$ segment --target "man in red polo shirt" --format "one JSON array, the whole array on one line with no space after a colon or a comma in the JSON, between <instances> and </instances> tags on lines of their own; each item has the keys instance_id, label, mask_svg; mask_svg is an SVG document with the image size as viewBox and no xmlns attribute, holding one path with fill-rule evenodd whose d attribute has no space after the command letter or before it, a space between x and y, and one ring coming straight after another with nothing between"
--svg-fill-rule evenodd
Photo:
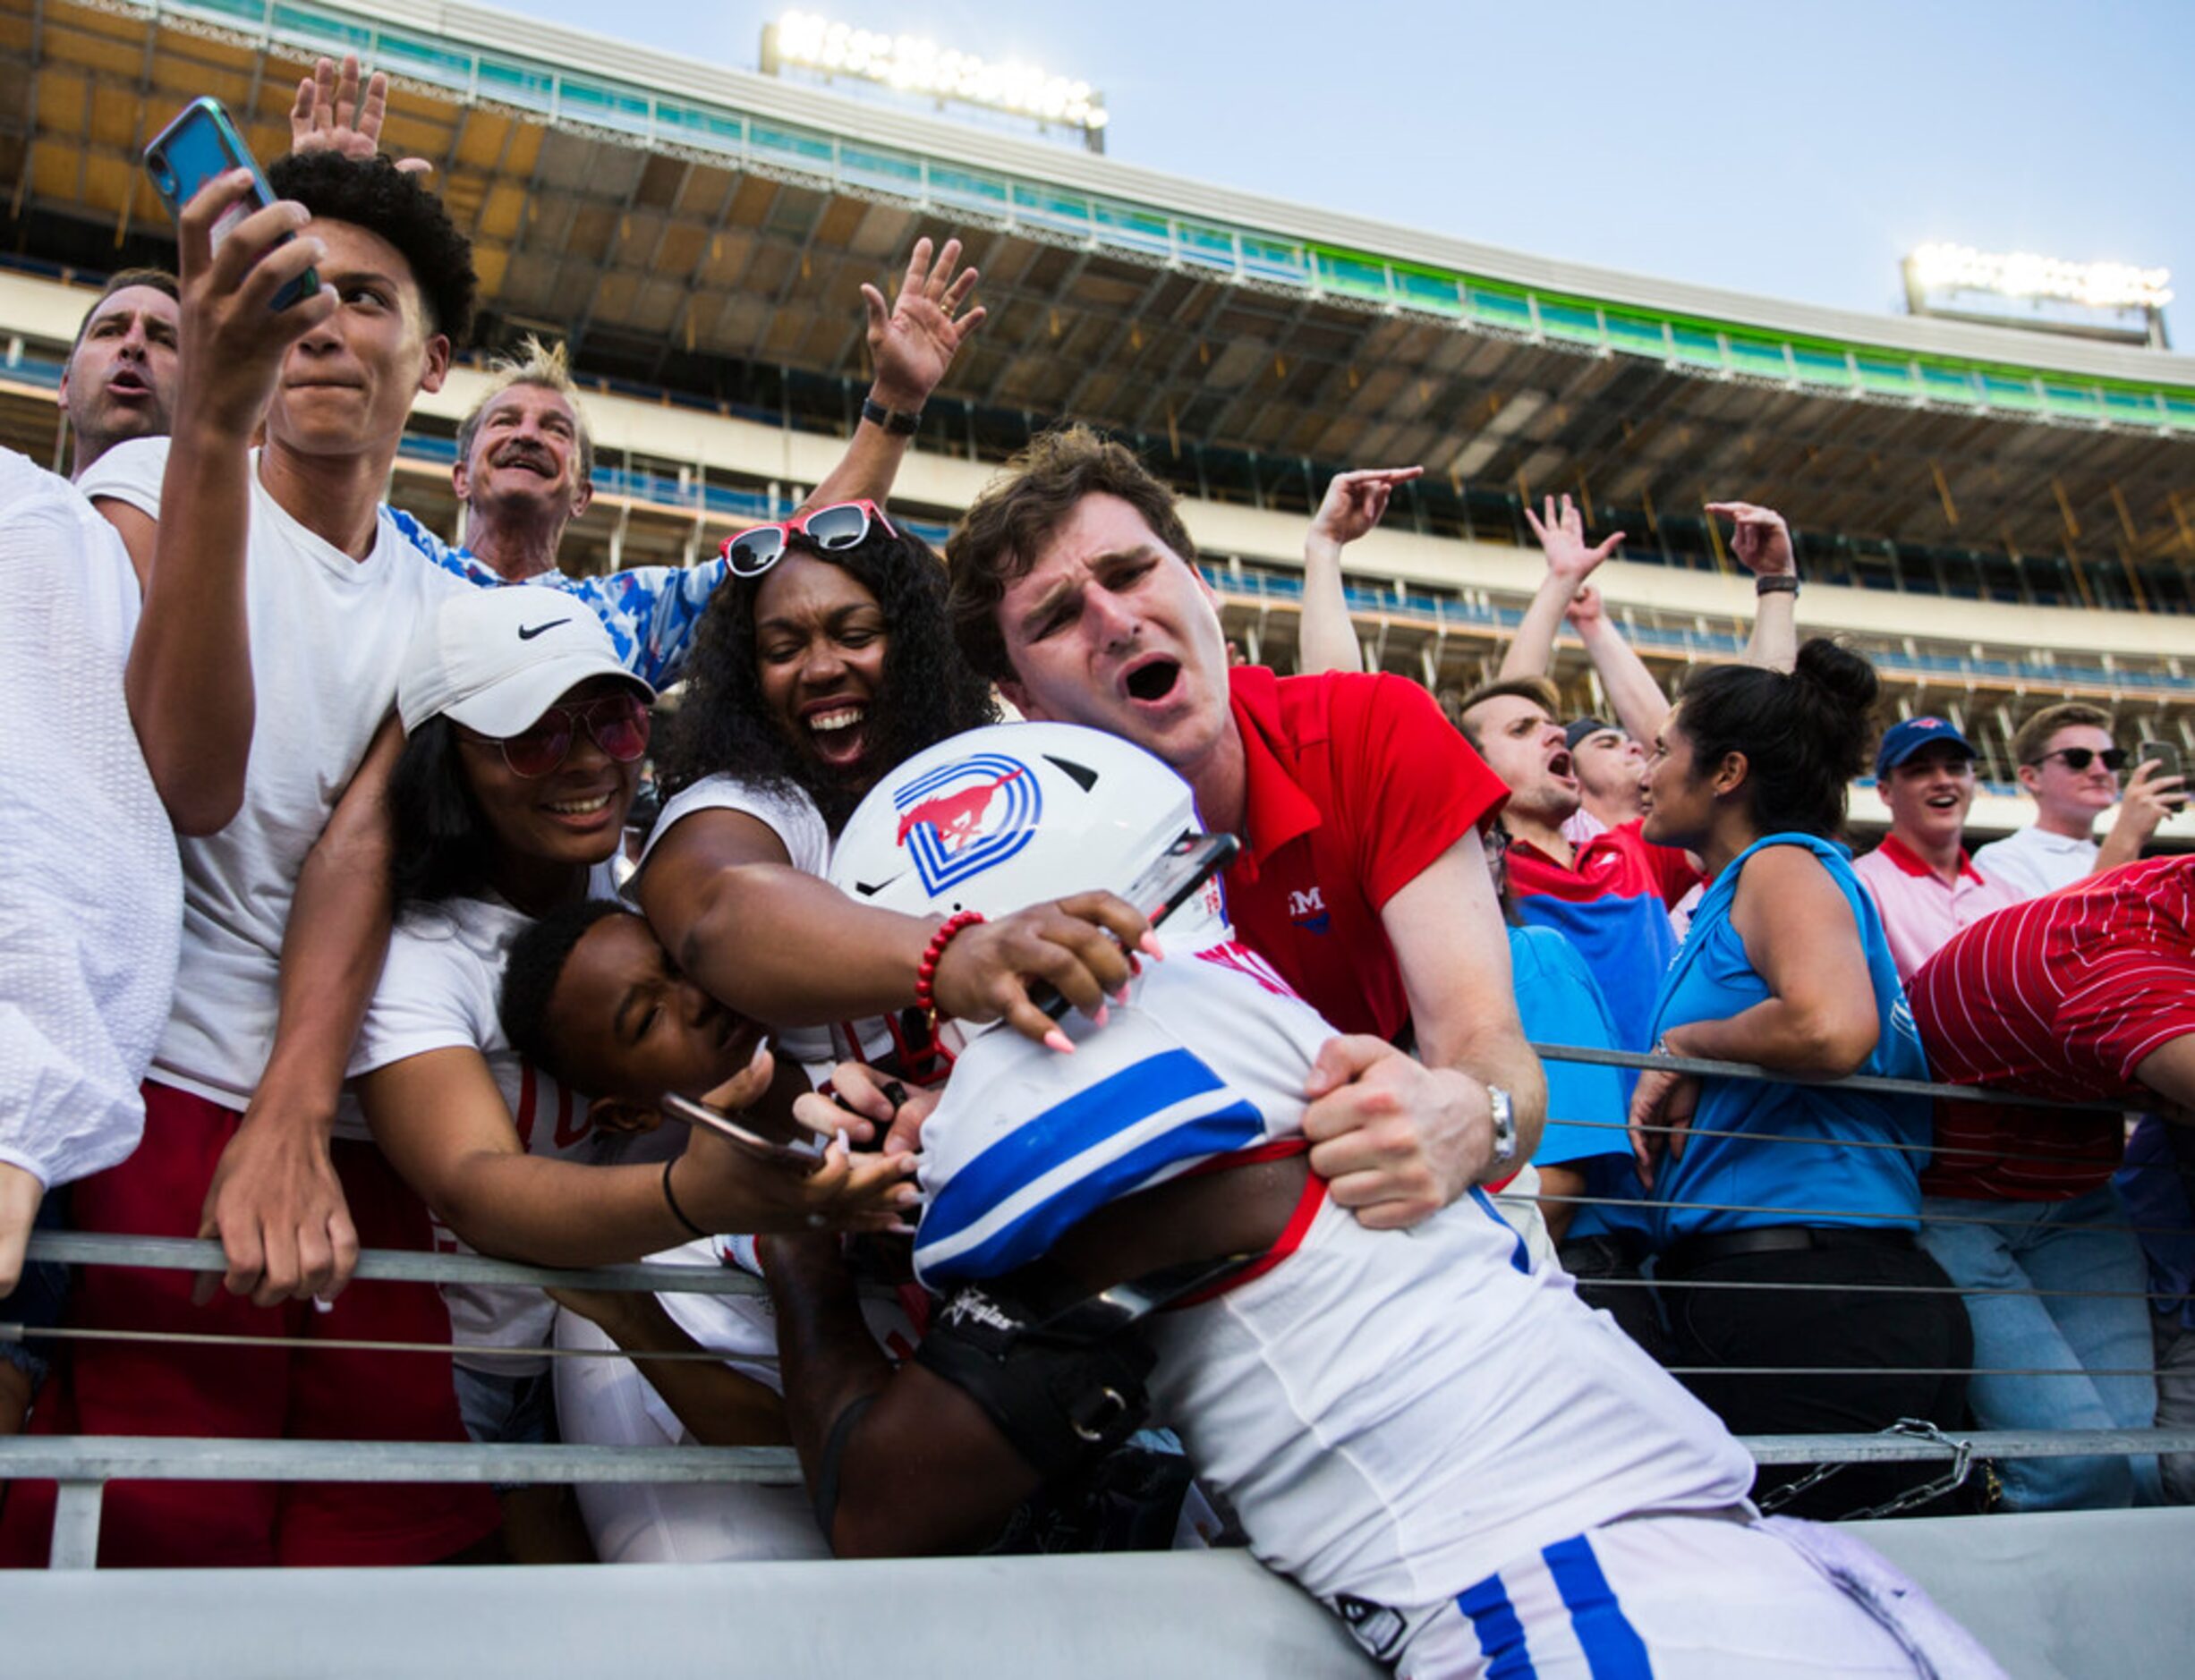
<instances>
[{"instance_id":1,"label":"man in red polo shirt","mask_svg":"<svg viewBox=\"0 0 2195 1680\"><path fill-rule=\"evenodd\" d=\"M2156 1412L2143 1257L2109 1183L2125 1146L2123 1117L1987 1104L1937 1104L1934 1161L1924 1177L1923 1245L1968 1295L1978 1370L1968 1395L1978 1421L1987 1430L2147 1428ZM1993 913L1955 935L1910 978L1908 996L1936 1078L2074 1102L2121 1102L2195 1124L2195 855L2138 862ZM2002 1467L2007 1506L2025 1510L2127 1506L2154 1476L2154 1461L2099 1457L2012 1462Z\"/></svg>"},{"instance_id":2,"label":"man in red polo shirt","mask_svg":"<svg viewBox=\"0 0 2195 1680\"><path fill-rule=\"evenodd\" d=\"M1191 782L1204 822L1238 834L1245 851L1227 876L1230 915L1240 936L1348 1035L1330 1042L1314 1069L1306 1126L1314 1168L1367 1226L1403 1226L1427 1217L1485 1178L1506 1178L1530 1155L1544 1110L1544 1077L1524 1039L1510 988L1506 937L1477 834L1505 791L1417 686L1393 676L1339 673L1285 679L1255 666L1229 669L1215 603L1168 490L1126 450L1076 427L1039 438L979 497L949 547L953 620L963 650L1025 717L1096 726L1141 744Z\"/></svg>"},{"instance_id":3,"label":"man in red polo shirt","mask_svg":"<svg viewBox=\"0 0 2195 1680\"><path fill-rule=\"evenodd\" d=\"M1974 750L1956 727L1943 717L1918 717L1903 720L1885 731L1876 758L1876 789L1891 813L1891 830L1880 844L1853 866L1876 903L1901 980L1910 980L1917 969L1960 929L2026 896L2017 886L1978 870L1961 844L1963 824L1975 795Z\"/></svg>"}]
</instances>

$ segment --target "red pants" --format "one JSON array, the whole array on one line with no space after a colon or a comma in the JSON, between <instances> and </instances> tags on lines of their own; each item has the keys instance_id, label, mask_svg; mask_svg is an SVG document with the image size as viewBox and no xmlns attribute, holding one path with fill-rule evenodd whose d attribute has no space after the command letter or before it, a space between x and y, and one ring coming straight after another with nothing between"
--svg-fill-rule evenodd
<instances>
[{"instance_id":1,"label":"red pants","mask_svg":"<svg viewBox=\"0 0 2195 1680\"><path fill-rule=\"evenodd\" d=\"M38 1397L31 1430L38 1434L414 1441L465 1441L447 1354L74 1341ZM486 1537L498 1523L498 1506L488 1488L463 1485L114 1481L105 1489L98 1563L106 1566L414 1564L443 1558ZM202 1308L191 1304L193 1273L89 1265L77 1269L68 1322L79 1326L277 1336L448 1343L450 1321L432 1285L354 1281L325 1313L305 1302L263 1309L221 1290ZM211 1175L242 1116L208 1100L149 1081L144 1141L129 1159L74 1186L71 1223L83 1232L195 1237ZM431 1249L427 1210L371 1144L336 1140L333 1157L362 1248ZM0 1565L38 1567L47 1557L55 1484L22 1481L11 1489L0 1519Z\"/></svg>"}]
</instances>

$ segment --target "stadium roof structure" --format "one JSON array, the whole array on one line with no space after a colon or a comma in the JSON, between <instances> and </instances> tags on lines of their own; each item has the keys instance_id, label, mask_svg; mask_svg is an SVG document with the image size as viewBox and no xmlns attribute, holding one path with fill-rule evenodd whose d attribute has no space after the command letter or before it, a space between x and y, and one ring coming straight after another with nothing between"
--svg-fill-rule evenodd
<instances>
[{"instance_id":1,"label":"stadium roof structure","mask_svg":"<svg viewBox=\"0 0 2195 1680\"><path fill-rule=\"evenodd\" d=\"M1548 261L1245 194L468 5L404 0L0 0L0 182L12 182L17 249L95 269L160 250L168 225L136 162L145 140L190 96L221 97L265 156L284 148L294 80L317 55L353 50L397 80L385 143L433 158L447 202L475 239L491 335L538 329L571 338L581 367L638 384L753 401L753 369L851 382L864 377L858 284L895 269L917 233L961 232L981 267L991 320L953 372L971 454L1011 445L983 431L985 414L1075 418L1252 462L1250 482L1209 492L1297 506L1311 496L1311 465L1420 461L1455 488L1572 492L1631 517L1696 518L1705 498L1770 495L1802 525L1867 539L2120 564L2131 588L2116 604L2148 606L2135 565L2182 581L2195 569L2195 358L1952 321L1833 311Z\"/></svg>"}]
</instances>

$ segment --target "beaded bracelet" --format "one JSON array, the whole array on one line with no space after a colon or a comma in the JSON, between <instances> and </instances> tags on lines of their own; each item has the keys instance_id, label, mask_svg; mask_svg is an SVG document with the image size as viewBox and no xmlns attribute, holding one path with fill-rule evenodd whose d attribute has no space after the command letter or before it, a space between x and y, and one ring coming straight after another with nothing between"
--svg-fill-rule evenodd
<instances>
[{"instance_id":1,"label":"beaded bracelet","mask_svg":"<svg viewBox=\"0 0 2195 1680\"><path fill-rule=\"evenodd\" d=\"M979 911L965 910L951 915L933 931L917 967L915 994L916 1006L934 1016L937 1009L933 988L937 967L948 945L964 929L984 921L985 918Z\"/></svg>"}]
</instances>

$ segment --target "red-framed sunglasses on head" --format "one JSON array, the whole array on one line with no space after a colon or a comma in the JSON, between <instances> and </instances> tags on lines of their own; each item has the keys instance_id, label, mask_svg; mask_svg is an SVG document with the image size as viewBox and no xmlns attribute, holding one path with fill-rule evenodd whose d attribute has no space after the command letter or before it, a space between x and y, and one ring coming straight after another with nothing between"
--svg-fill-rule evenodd
<instances>
[{"instance_id":1,"label":"red-framed sunglasses on head","mask_svg":"<svg viewBox=\"0 0 2195 1680\"><path fill-rule=\"evenodd\" d=\"M769 571L785 554L791 535L799 534L821 551L835 552L859 547L876 527L896 539L898 533L877 505L865 499L826 505L788 521L753 527L727 539L721 550L733 575L753 579Z\"/></svg>"}]
</instances>

